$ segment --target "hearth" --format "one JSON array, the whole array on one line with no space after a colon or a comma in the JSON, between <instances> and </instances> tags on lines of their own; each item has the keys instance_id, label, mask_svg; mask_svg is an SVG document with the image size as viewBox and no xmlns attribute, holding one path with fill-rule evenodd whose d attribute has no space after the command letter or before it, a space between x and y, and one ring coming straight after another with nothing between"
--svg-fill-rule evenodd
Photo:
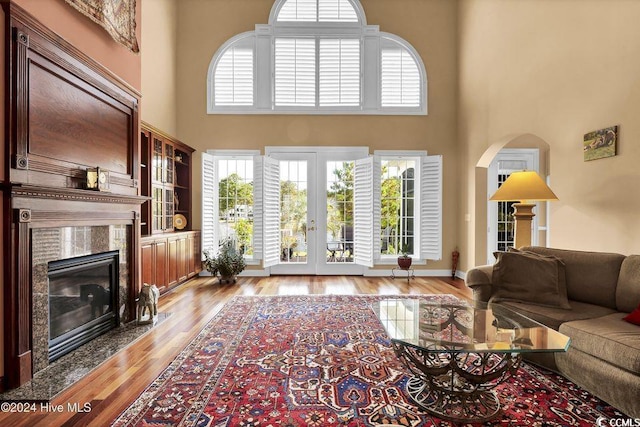
<instances>
[{"instance_id":1,"label":"hearth","mask_svg":"<svg viewBox=\"0 0 640 427\"><path fill-rule=\"evenodd\" d=\"M53 361L118 325L120 320L117 311L119 296L119 250L94 254L48 262L49 294L49 362Z\"/></svg>"}]
</instances>

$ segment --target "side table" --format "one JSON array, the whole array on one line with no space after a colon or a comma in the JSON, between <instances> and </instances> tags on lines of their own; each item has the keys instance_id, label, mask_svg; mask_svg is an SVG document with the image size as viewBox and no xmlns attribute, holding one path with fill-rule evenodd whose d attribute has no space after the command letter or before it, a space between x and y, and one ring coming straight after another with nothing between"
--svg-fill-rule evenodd
<instances>
[{"instance_id":1,"label":"side table","mask_svg":"<svg viewBox=\"0 0 640 427\"><path fill-rule=\"evenodd\" d=\"M413 267L405 268L395 267L392 269L392 273L391 278L394 279L398 276L396 276L396 271L401 271L406 272L407 276L407 281L410 282L410 279L415 279L415 275Z\"/></svg>"}]
</instances>

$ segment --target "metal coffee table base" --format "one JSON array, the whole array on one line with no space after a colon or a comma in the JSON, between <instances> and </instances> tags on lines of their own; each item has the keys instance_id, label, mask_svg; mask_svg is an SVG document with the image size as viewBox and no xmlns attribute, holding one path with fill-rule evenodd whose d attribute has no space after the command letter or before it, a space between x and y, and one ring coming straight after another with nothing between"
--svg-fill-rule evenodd
<instances>
[{"instance_id":1,"label":"metal coffee table base","mask_svg":"<svg viewBox=\"0 0 640 427\"><path fill-rule=\"evenodd\" d=\"M484 422L491 419L497 415L500 409L500 404L494 391L490 391L471 393L455 392L443 390L431 390L426 382L418 377L412 377L407 384L407 394L417 405L431 414L443 419L450 420L457 422Z\"/></svg>"},{"instance_id":2,"label":"metal coffee table base","mask_svg":"<svg viewBox=\"0 0 640 427\"><path fill-rule=\"evenodd\" d=\"M521 361L520 353L467 353L449 352L443 349L440 354L393 342L395 352L405 365L414 375L408 382L406 388L407 394L419 407L440 418L457 422L484 422L496 416L500 409L500 403L493 389L516 373Z\"/></svg>"}]
</instances>

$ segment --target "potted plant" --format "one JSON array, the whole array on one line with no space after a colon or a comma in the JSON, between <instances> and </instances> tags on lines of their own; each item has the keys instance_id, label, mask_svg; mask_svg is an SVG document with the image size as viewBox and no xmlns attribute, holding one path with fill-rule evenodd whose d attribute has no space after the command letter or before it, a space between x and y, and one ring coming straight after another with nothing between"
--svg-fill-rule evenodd
<instances>
[{"instance_id":1,"label":"potted plant","mask_svg":"<svg viewBox=\"0 0 640 427\"><path fill-rule=\"evenodd\" d=\"M281 247L282 245L281 252L281 260L290 261L293 257L294 251L297 246L297 240L295 236L283 236Z\"/></svg>"},{"instance_id":2,"label":"potted plant","mask_svg":"<svg viewBox=\"0 0 640 427\"><path fill-rule=\"evenodd\" d=\"M408 254L409 247L405 244L403 244L400 250L401 254L397 259L398 266L402 269L406 269L405 270L410 268L412 263L412 259Z\"/></svg>"},{"instance_id":3,"label":"potted plant","mask_svg":"<svg viewBox=\"0 0 640 427\"><path fill-rule=\"evenodd\" d=\"M236 250L234 240L229 237L221 241L217 256L212 256L208 250L203 251L205 258L203 262L205 269L215 276L219 276L220 283L236 283L236 275L245 269L246 265L243 254Z\"/></svg>"}]
</instances>

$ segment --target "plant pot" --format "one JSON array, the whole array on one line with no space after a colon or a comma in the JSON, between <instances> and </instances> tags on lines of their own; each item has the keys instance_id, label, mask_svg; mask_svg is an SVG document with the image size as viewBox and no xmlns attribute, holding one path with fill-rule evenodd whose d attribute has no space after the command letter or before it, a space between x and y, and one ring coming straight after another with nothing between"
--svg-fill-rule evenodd
<instances>
[{"instance_id":1,"label":"plant pot","mask_svg":"<svg viewBox=\"0 0 640 427\"><path fill-rule=\"evenodd\" d=\"M233 276L219 276L219 283L222 284L227 284L236 283L236 276L232 275Z\"/></svg>"},{"instance_id":2,"label":"plant pot","mask_svg":"<svg viewBox=\"0 0 640 427\"><path fill-rule=\"evenodd\" d=\"M411 257L407 257L401 256L397 258L397 260L398 266L402 269L409 269L411 266L412 262L412 258Z\"/></svg>"}]
</instances>

